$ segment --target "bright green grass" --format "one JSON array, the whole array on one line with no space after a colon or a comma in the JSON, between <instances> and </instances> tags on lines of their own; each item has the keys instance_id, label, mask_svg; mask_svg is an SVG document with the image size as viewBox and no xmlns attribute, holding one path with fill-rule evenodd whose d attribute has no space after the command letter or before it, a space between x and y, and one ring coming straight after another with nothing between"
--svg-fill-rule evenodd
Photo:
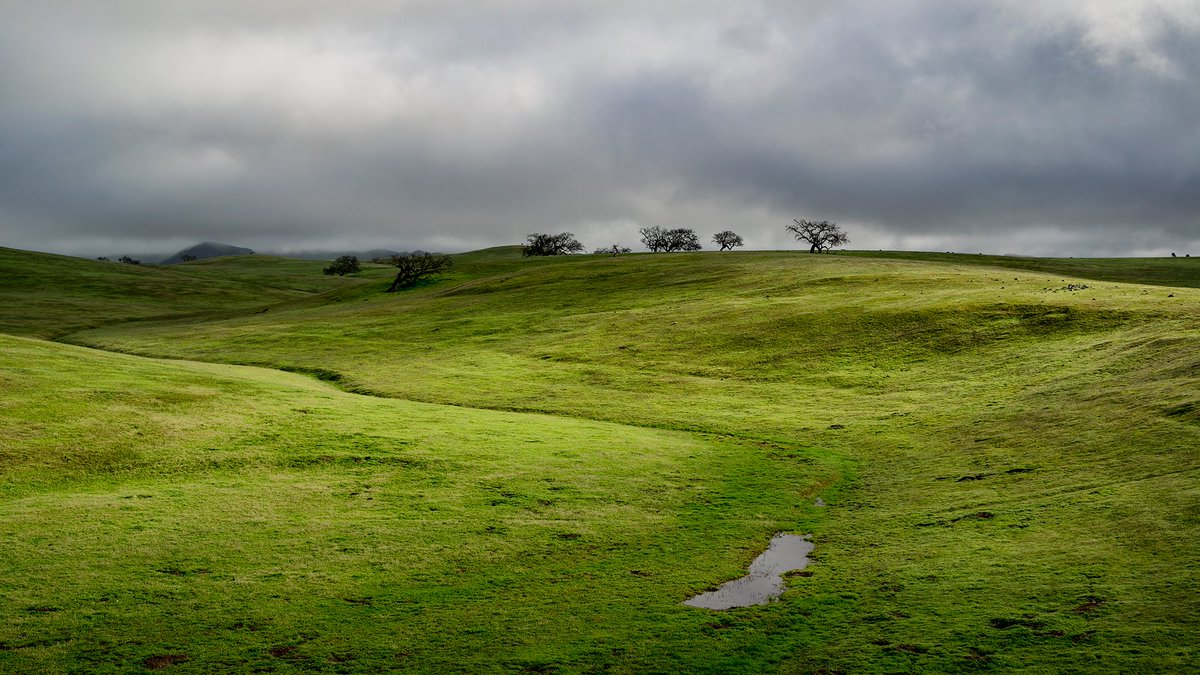
<instances>
[{"instance_id":1,"label":"bright green grass","mask_svg":"<svg viewBox=\"0 0 1200 675\"><path fill-rule=\"evenodd\" d=\"M859 415L907 411L932 396L979 397L994 391L1018 390L1047 376L1042 353L1090 347L1092 338L1110 339L1115 332L1149 323L1167 334L1191 326L1200 292L1136 286L1098 283L1084 291L1063 291L1060 278L965 266L782 253L587 258L511 266L391 295L379 292L384 280L297 309L206 322L148 322L77 333L70 340L93 346L152 355L331 371L356 390L396 397L469 406L547 412L649 425L792 438L803 425L825 427ZM802 402L818 398L822 406L804 406Z\"/></svg>"},{"instance_id":2,"label":"bright green grass","mask_svg":"<svg viewBox=\"0 0 1200 675\"><path fill-rule=\"evenodd\" d=\"M573 559L547 558L540 573L514 575L508 559L487 557L473 569L511 584L503 604L526 619L484 619L484 604L460 612L432 608L466 601L449 581L407 559L388 573L416 575L425 591L404 601L435 637L427 651L399 645L409 660L383 663L382 651L339 664L331 651L302 663L303 668L431 670L534 667L546 670L945 671L988 669L1151 671L1196 669L1200 600L1190 589L1198 565L1200 442L1200 290L1108 283L976 264L785 253L657 255L522 260L509 248L462 255L452 276L401 293L386 295L387 269L370 270L338 290L272 306L269 312L118 324L67 336L72 342L149 355L263 365L315 373L351 390L457 406L552 413L550 417L415 404L338 393L298 376L199 365L175 366L184 382L198 377L193 370L272 383L272 387L231 386L222 423L149 444L184 462L205 456L182 439L246 430L250 444L197 443L205 448L276 447L276 457L340 429L379 428L369 410L444 410L427 428L440 438L477 419L511 419L514 434L542 428L562 448L589 449L586 429L601 428L615 438L666 437L702 452L647 444L652 451L595 460L572 456L557 480L600 480L627 510L607 511L586 500L571 515L609 533L581 577L632 589L584 610L578 586L564 597L558 575L574 574ZM815 534L814 577L797 579L779 604L724 613L677 612L685 594L736 576L775 527ZM494 431L441 446L448 480L478 481L494 452L509 458L512 474L540 469L547 454ZM661 500L684 475L706 481L702 496L644 508L675 523L673 531L651 528L625 485L639 479ZM478 531L496 507L456 491L436 496L449 532ZM218 656L198 637L178 643L195 670L287 665L286 659ZM277 591L288 603L254 600L276 612L335 625L348 610L335 602L313 607ZM346 402L318 419L270 412L310 390ZM543 530L522 520L497 524L520 559L544 544ZM332 505L296 499L286 505L296 526L353 518ZM246 466L287 467L278 460L232 459L212 472L235 471L248 493L273 494ZM242 530L214 515L215 524L202 539L204 551L238 542ZM398 597L366 591L383 625L401 614ZM45 424L48 395L8 417L26 425ZM222 509L227 493L197 491L185 510ZM13 468L12 491L29 490L44 469ZM227 568L232 575L270 553L253 546ZM154 406L144 399L105 417L125 421ZM173 425L195 424L202 402L183 404ZM268 643L240 635L226 639L258 656ZM154 476L149 486L204 471L180 467ZM310 551L323 535L301 528L291 539ZM60 475L84 483L97 471L63 466ZM48 505L29 511L34 528L54 519ZM349 468L327 461L304 468L324 476ZM674 585L646 596L635 583L648 579ZM131 356L130 383L152 381ZM77 663L78 650L61 645L63 668ZM94 369L65 365L49 382ZM347 645L382 645L361 630ZM701 571L708 544L724 556ZM41 495L64 500L64 488L47 485ZM416 539L441 537L424 525ZM511 493L541 499L524 485ZM817 494L831 506L812 509Z\"/></svg>"},{"instance_id":3,"label":"bright green grass","mask_svg":"<svg viewBox=\"0 0 1200 675\"><path fill-rule=\"evenodd\" d=\"M589 668L673 669L738 662L734 650L760 650L768 662L783 659L789 639L773 633L772 624L787 613L783 605L744 612L746 626L720 642L693 640L712 618L678 602L738 570L776 530L808 531L816 514L811 491L839 473L822 452L553 417L461 409L351 395L302 376L255 369L154 361L0 336L0 369L6 390L24 393L6 401L0 423L0 580L0 671L138 669L148 657L182 655L198 670L285 668L375 671L391 668L476 671L557 663Z\"/></svg>"},{"instance_id":4,"label":"bright green grass","mask_svg":"<svg viewBox=\"0 0 1200 675\"><path fill-rule=\"evenodd\" d=\"M1183 287L1200 287L1200 257L1189 257L1127 258L1043 258L1031 257L895 251L851 251L838 254L877 258L904 259L955 264L980 265L1071 276L1095 280Z\"/></svg>"}]
</instances>

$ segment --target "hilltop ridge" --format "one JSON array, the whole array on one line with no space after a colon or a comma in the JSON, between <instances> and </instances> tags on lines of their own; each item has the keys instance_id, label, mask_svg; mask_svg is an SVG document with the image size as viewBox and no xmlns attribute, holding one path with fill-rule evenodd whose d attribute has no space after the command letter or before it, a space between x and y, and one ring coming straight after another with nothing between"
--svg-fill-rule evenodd
<instances>
[{"instance_id":1,"label":"hilltop ridge","mask_svg":"<svg viewBox=\"0 0 1200 675\"><path fill-rule=\"evenodd\" d=\"M248 248L216 242L206 241L191 246L181 250L163 260L160 264L167 265L178 264L190 260L203 260L217 257L247 255L254 254L254 251Z\"/></svg>"},{"instance_id":2,"label":"hilltop ridge","mask_svg":"<svg viewBox=\"0 0 1200 675\"><path fill-rule=\"evenodd\" d=\"M80 670L185 660L196 670L293 668L309 671L502 670L954 672L977 667L1055 671L1190 671L1199 667L1200 605L1191 589L1200 535L1200 289L1081 279L1058 269L1014 269L996 261L773 251L525 258L509 246L457 255L450 273L398 293L385 293L394 269L373 263L344 278L321 275L321 263L254 255L148 268L0 250L0 332L55 338L70 345L0 335L0 382L7 393L0 421L0 536L17 545L0 564L0 646L0 671ZM770 605L713 613L682 606L682 600L735 578L780 531L811 535L813 563ZM1158 263L1104 262L1105 272L1139 279Z\"/></svg>"}]
</instances>

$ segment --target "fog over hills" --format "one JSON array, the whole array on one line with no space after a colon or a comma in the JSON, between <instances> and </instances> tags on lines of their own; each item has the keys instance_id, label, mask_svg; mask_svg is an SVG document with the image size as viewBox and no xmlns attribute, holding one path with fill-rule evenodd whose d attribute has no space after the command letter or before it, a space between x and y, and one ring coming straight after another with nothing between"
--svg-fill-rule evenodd
<instances>
[{"instance_id":1,"label":"fog over hills","mask_svg":"<svg viewBox=\"0 0 1200 675\"><path fill-rule=\"evenodd\" d=\"M366 261L378 259L386 259L404 252L385 248L374 248L369 250L316 249L280 252L280 253L273 252L270 254L285 257L312 260L330 260L345 255L354 255L361 261Z\"/></svg>"}]
</instances>

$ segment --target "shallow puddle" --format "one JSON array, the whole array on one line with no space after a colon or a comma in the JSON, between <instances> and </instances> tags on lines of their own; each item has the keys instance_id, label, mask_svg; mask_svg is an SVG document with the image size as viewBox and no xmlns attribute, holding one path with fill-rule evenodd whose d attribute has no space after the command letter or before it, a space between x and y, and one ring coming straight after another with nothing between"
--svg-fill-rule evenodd
<instances>
[{"instance_id":1,"label":"shallow puddle","mask_svg":"<svg viewBox=\"0 0 1200 675\"><path fill-rule=\"evenodd\" d=\"M815 546L806 536L777 534L772 539L766 551L753 560L749 568L749 574L742 578L727 582L714 591L704 593L687 600L683 604L690 606L718 610L768 603L784 591L783 574L790 571L804 569L809 561L807 555Z\"/></svg>"}]
</instances>

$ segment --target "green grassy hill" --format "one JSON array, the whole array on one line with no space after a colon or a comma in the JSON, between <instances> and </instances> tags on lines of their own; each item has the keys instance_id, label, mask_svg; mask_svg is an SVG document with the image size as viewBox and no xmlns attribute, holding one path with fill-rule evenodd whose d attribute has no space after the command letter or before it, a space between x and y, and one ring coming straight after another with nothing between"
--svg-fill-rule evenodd
<instances>
[{"instance_id":1,"label":"green grassy hill","mask_svg":"<svg viewBox=\"0 0 1200 675\"><path fill-rule=\"evenodd\" d=\"M167 267L122 264L0 248L0 333L51 338L89 327L156 317L207 316L256 311L285 300L299 298L353 284L354 280L321 275L322 262L255 256L211 259Z\"/></svg>"},{"instance_id":2,"label":"green grassy hill","mask_svg":"<svg viewBox=\"0 0 1200 675\"><path fill-rule=\"evenodd\" d=\"M1200 288L1200 257L1112 258L1047 258L971 254L892 251L854 251L847 254L876 258L901 259L999 267L1032 272L1041 272L1106 281Z\"/></svg>"},{"instance_id":3,"label":"green grassy hill","mask_svg":"<svg viewBox=\"0 0 1200 675\"><path fill-rule=\"evenodd\" d=\"M55 338L108 351L2 337L0 459L4 539L20 544L1 555L0 670L122 669L176 662L179 669L655 671L954 671L988 669L1154 671L1196 669L1200 600L1191 590L1200 536L1200 294L1186 278L1148 274L1145 261L1097 263L1011 260L763 252L523 259L510 247L459 255L452 275L413 289L386 295L387 267L340 279L320 276L320 263L247 257L180 266L158 295L147 292L142 271L14 253L7 256L76 291L68 304L38 283L0 287L0 332ZM814 563L775 604L721 612L682 607L683 598L738 576L776 530L814 534Z\"/></svg>"}]
</instances>

